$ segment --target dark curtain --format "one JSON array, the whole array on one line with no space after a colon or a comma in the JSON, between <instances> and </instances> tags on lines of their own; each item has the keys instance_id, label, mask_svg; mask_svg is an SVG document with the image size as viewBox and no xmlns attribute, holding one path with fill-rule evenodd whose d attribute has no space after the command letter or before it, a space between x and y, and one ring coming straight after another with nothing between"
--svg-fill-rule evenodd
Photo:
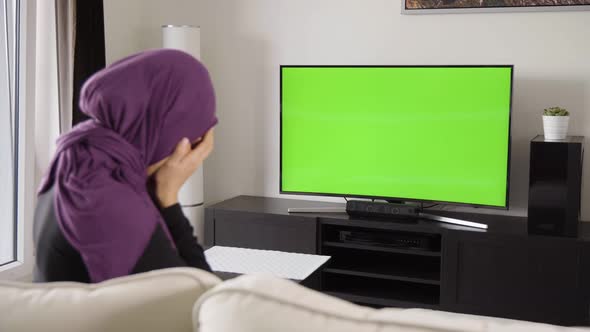
<instances>
[{"instance_id":1,"label":"dark curtain","mask_svg":"<svg viewBox=\"0 0 590 332\"><path fill-rule=\"evenodd\" d=\"M105 46L104 17L103 0L76 0L75 27L74 57L73 80L73 109L72 126L89 118L80 111L78 105L81 87L90 76L99 70L105 67Z\"/></svg>"}]
</instances>

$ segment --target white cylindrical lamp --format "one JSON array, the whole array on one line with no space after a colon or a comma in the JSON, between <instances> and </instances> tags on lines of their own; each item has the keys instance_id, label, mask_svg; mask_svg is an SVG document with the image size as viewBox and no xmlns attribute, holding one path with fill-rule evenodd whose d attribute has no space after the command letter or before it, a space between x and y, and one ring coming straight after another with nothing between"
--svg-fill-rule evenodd
<instances>
[{"instance_id":1,"label":"white cylindrical lamp","mask_svg":"<svg viewBox=\"0 0 590 332\"><path fill-rule=\"evenodd\" d=\"M204 238L204 216L203 171L203 166L201 166L187 181L181 189L179 196L179 200L185 214L189 220L200 243L202 243ZM195 26L185 25L162 25L163 41L163 48L177 49L188 53L200 60L200 28Z\"/></svg>"}]
</instances>

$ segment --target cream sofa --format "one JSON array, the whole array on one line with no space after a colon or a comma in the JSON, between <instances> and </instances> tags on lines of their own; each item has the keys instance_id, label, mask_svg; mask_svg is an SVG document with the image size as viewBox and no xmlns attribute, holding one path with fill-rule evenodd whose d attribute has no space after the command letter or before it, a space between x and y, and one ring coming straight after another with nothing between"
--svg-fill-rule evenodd
<instances>
[{"instance_id":1,"label":"cream sofa","mask_svg":"<svg viewBox=\"0 0 590 332\"><path fill-rule=\"evenodd\" d=\"M119 278L93 285L66 282L39 284L8 282L0 282L0 332L155 332L167 331L174 332L192 332L191 310L199 297L208 290L221 282L216 276L200 270L189 268L172 268Z\"/></svg>"},{"instance_id":2,"label":"cream sofa","mask_svg":"<svg viewBox=\"0 0 590 332\"><path fill-rule=\"evenodd\" d=\"M63 332L149 332L153 331L180 332L289 332L294 331L317 332L360 332L485 331L537 331L542 332L573 331L577 329L525 322L420 309L387 309L377 310L352 304L308 289L289 281L266 276L243 276L223 283L215 276L203 271L187 268L173 268L120 278L93 285L65 283L32 284L8 282L0 282L0 332L58 331Z\"/></svg>"},{"instance_id":3,"label":"cream sofa","mask_svg":"<svg viewBox=\"0 0 590 332\"><path fill-rule=\"evenodd\" d=\"M352 304L305 288L292 282L271 277L257 276L243 276L220 284L201 297L193 309L194 330L201 332L293 332L297 331L314 332L445 332L455 331L467 332L527 332L590 331L590 329L578 329L526 322L421 309L397 309L393 308L377 310Z\"/></svg>"}]
</instances>

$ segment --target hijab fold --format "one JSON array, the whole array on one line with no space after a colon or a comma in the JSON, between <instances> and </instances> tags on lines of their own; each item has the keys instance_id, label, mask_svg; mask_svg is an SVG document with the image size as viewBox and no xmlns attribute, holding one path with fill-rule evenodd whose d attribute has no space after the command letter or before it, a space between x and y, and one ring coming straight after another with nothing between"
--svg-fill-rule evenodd
<instances>
[{"instance_id":1,"label":"hijab fold","mask_svg":"<svg viewBox=\"0 0 590 332\"><path fill-rule=\"evenodd\" d=\"M80 110L91 118L78 125L58 139L56 154L41 184L40 194L54 187L54 203L58 224L67 240L80 253L89 273L91 281L95 282L130 274L146 247L156 227L160 225L171 240L167 227L147 191L147 167L170 155L179 141L185 137L193 141L201 137L216 124L214 91L208 71L199 61L184 52L168 49L143 52L120 60L92 76L83 86L80 99Z\"/></svg>"}]
</instances>

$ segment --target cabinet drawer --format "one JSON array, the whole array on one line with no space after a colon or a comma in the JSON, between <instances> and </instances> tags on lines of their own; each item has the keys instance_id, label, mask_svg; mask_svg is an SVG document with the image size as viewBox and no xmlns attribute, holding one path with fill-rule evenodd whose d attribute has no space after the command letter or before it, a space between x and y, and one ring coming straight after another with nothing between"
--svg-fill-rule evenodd
<instances>
[{"instance_id":1,"label":"cabinet drawer","mask_svg":"<svg viewBox=\"0 0 590 332\"><path fill-rule=\"evenodd\" d=\"M583 322L587 316L583 302L583 291L580 277L581 247L574 241L563 241L559 239L525 238L514 239L470 236L472 237L458 240L456 274L457 278L456 301L459 310L473 313L561 324L575 324Z\"/></svg>"},{"instance_id":2,"label":"cabinet drawer","mask_svg":"<svg viewBox=\"0 0 590 332\"><path fill-rule=\"evenodd\" d=\"M228 246L257 249L274 250L289 252L312 254L317 254L316 231L317 219L298 216L291 216L215 210L213 214L214 245Z\"/></svg>"}]
</instances>

